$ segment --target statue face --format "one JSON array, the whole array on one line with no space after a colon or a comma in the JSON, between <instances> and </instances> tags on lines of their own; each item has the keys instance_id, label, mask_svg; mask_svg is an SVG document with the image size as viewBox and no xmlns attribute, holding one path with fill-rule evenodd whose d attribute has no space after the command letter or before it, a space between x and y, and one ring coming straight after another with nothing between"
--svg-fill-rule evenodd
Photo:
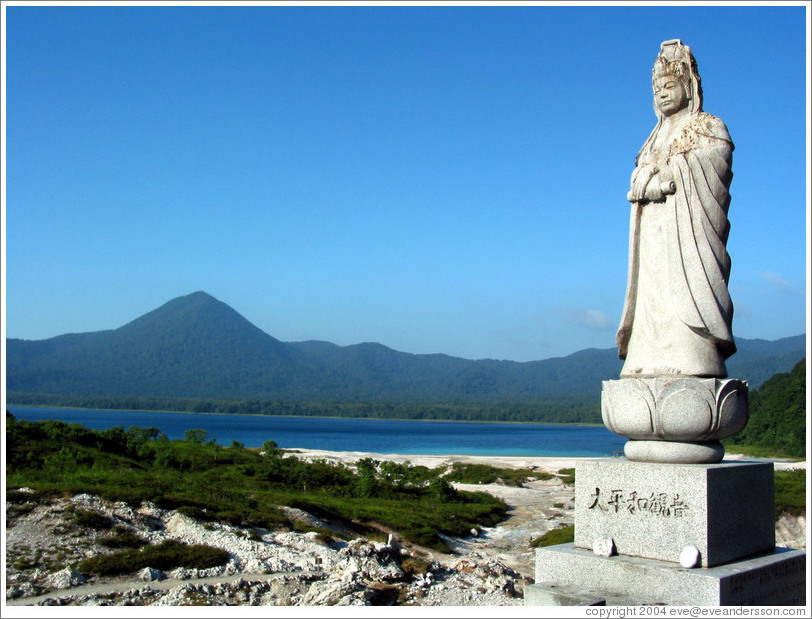
<instances>
[{"instance_id":1,"label":"statue face","mask_svg":"<svg viewBox=\"0 0 812 619\"><path fill-rule=\"evenodd\" d=\"M654 94L655 104L658 110L665 116L669 116L687 107L689 98L680 80L672 76L665 76L654 79Z\"/></svg>"}]
</instances>

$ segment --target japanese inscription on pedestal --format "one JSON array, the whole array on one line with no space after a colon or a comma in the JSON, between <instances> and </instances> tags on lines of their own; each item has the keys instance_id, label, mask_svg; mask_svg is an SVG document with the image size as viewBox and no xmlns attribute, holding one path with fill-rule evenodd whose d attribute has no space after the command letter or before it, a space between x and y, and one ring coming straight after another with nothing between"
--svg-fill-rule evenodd
<instances>
[{"instance_id":1,"label":"japanese inscription on pedestal","mask_svg":"<svg viewBox=\"0 0 812 619\"><path fill-rule=\"evenodd\" d=\"M623 489L612 489L608 491L603 491L598 486L590 496L591 502L587 509L596 509L608 513L637 515L642 514L650 514L655 516L679 518L684 516L689 508L679 494L674 494L663 492L642 493L635 490L627 491Z\"/></svg>"}]
</instances>

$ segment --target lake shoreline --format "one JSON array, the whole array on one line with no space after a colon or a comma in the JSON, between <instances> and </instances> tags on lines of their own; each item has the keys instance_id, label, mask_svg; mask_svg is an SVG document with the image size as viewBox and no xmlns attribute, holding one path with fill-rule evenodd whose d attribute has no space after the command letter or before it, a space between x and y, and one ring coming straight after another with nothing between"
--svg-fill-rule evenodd
<instances>
[{"instance_id":1,"label":"lake shoreline","mask_svg":"<svg viewBox=\"0 0 812 619\"><path fill-rule=\"evenodd\" d=\"M579 462L603 459L614 460L623 456L519 456L447 454L406 454L351 451L338 451L298 448L287 448L282 450L287 454L306 460L322 460L347 465L354 465L357 461L367 458L380 461L388 461L415 466L424 466L434 468L456 464L480 464L492 466L496 468L537 469L555 473L562 469L576 468ZM776 470L807 469L806 460L799 461L788 458L758 458L740 454L726 454L723 462L758 461L772 462Z\"/></svg>"},{"instance_id":2,"label":"lake shoreline","mask_svg":"<svg viewBox=\"0 0 812 619\"><path fill-rule=\"evenodd\" d=\"M553 472L566 468L574 468L578 462L596 459L596 457L566 456L520 456L445 454L405 454L350 451L335 451L316 449L304 449L292 448L283 450L288 454L304 460L322 460L347 465L354 465L357 461L367 458L380 461L388 461L415 466L424 466L428 468L436 468L458 464L478 464L492 466L496 468L537 469Z\"/></svg>"},{"instance_id":3,"label":"lake shoreline","mask_svg":"<svg viewBox=\"0 0 812 619\"><path fill-rule=\"evenodd\" d=\"M305 418L339 420L390 421L457 423L462 424L479 423L564 426L571 427L602 427L603 423L570 422L534 421L469 420L449 419L417 419L405 417L380 417L360 416L354 417L331 415L281 414L212 412L147 409L102 409L71 406L20 404L6 402L6 409L19 408L53 409L73 411L124 413L144 412L166 414L207 415L225 415L245 417L270 418L292 418L301 419Z\"/></svg>"},{"instance_id":4,"label":"lake shoreline","mask_svg":"<svg viewBox=\"0 0 812 619\"><path fill-rule=\"evenodd\" d=\"M309 449L419 455L467 455L523 457L611 456L622 449L623 439L602 426L568 424L438 421L401 419L319 418L308 416L280 415L167 412L15 406L7 408L17 419L31 422L53 420L79 424L95 431L103 431L115 427L156 428L170 440L185 440L190 429L205 431L204 442L258 449L271 439L281 449Z\"/></svg>"}]
</instances>

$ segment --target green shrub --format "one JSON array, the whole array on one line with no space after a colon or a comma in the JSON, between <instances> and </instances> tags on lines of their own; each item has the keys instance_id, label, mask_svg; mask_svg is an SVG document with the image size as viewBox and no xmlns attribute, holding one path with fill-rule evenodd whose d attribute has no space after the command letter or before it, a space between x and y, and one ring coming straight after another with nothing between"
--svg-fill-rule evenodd
<instances>
[{"instance_id":1,"label":"green shrub","mask_svg":"<svg viewBox=\"0 0 812 619\"><path fill-rule=\"evenodd\" d=\"M511 486L520 487L530 477L540 477L531 469L496 468L490 465L465 463L455 463L450 471L444 478L450 481L469 484L482 484L499 483Z\"/></svg>"},{"instance_id":2,"label":"green shrub","mask_svg":"<svg viewBox=\"0 0 812 619\"><path fill-rule=\"evenodd\" d=\"M282 450L280 450L277 443L273 440L269 440L264 442L261 449L261 453L266 457L271 458L276 457L280 457L282 453Z\"/></svg>"},{"instance_id":3,"label":"green shrub","mask_svg":"<svg viewBox=\"0 0 812 619\"><path fill-rule=\"evenodd\" d=\"M227 562L230 556L228 552L221 549L203 545L187 545L173 540L169 540L157 545L144 547L140 550L128 549L84 559L77 564L77 569L82 573L103 576L113 576L132 573L148 567L165 571L180 567L192 569L204 569L221 565Z\"/></svg>"},{"instance_id":4,"label":"green shrub","mask_svg":"<svg viewBox=\"0 0 812 619\"><path fill-rule=\"evenodd\" d=\"M537 538L530 543L530 547L543 547L557 545L572 542L574 541L574 525L566 525L552 530Z\"/></svg>"},{"instance_id":5,"label":"green shrub","mask_svg":"<svg viewBox=\"0 0 812 619\"><path fill-rule=\"evenodd\" d=\"M44 459L44 467L49 470L64 472L73 471L92 463L92 458L78 449L66 447L62 447L59 451L48 455Z\"/></svg>"},{"instance_id":6,"label":"green shrub","mask_svg":"<svg viewBox=\"0 0 812 619\"><path fill-rule=\"evenodd\" d=\"M210 521L213 519L212 515L203 509L192 505L182 505L177 508L177 512L192 519L206 521Z\"/></svg>"},{"instance_id":7,"label":"green shrub","mask_svg":"<svg viewBox=\"0 0 812 619\"><path fill-rule=\"evenodd\" d=\"M74 524L78 526L89 528L96 530L107 530L113 528L113 522L111 518L95 511L77 509L71 514L71 519Z\"/></svg>"},{"instance_id":8,"label":"green shrub","mask_svg":"<svg viewBox=\"0 0 812 619\"><path fill-rule=\"evenodd\" d=\"M245 538L252 541L261 542L263 541L262 535L254 528L249 528L244 531Z\"/></svg>"},{"instance_id":9,"label":"green shrub","mask_svg":"<svg viewBox=\"0 0 812 619\"><path fill-rule=\"evenodd\" d=\"M7 518L11 519L18 518L33 511L37 506L33 503L22 503L14 504L9 502L6 506L6 512Z\"/></svg>"},{"instance_id":10,"label":"green shrub","mask_svg":"<svg viewBox=\"0 0 812 619\"><path fill-rule=\"evenodd\" d=\"M410 556L402 561L401 568L405 573L410 575L413 577L425 574L429 568L429 562L417 556Z\"/></svg>"},{"instance_id":11,"label":"green shrub","mask_svg":"<svg viewBox=\"0 0 812 619\"><path fill-rule=\"evenodd\" d=\"M208 437L209 433L205 429L189 429L184 432L184 440L188 442L197 443L204 443Z\"/></svg>"},{"instance_id":12,"label":"green shrub","mask_svg":"<svg viewBox=\"0 0 812 619\"><path fill-rule=\"evenodd\" d=\"M334 539L349 539L349 537L338 533L330 529L313 525L303 521L294 521L292 528L293 530L300 533L316 533L315 540L319 543L325 546L329 546Z\"/></svg>"},{"instance_id":13,"label":"green shrub","mask_svg":"<svg viewBox=\"0 0 812 619\"><path fill-rule=\"evenodd\" d=\"M224 523L237 527L245 528L261 524L264 519L262 514L252 512L252 510L223 510L215 513L215 520Z\"/></svg>"},{"instance_id":14,"label":"green shrub","mask_svg":"<svg viewBox=\"0 0 812 619\"><path fill-rule=\"evenodd\" d=\"M132 532L131 530L121 526L115 526L111 535L99 540L102 545L109 548L138 548L147 544L147 542Z\"/></svg>"},{"instance_id":15,"label":"green shrub","mask_svg":"<svg viewBox=\"0 0 812 619\"><path fill-rule=\"evenodd\" d=\"M40 492L32 491L34 492L24 491L20 489L10 489L6 491L6 503L42 503L46 497Z\"/></svg>"},{"instance_id":16,"label":"green shrub","mask_svg":"<svg viewBox=\"0 0 812 619\"><path fill-rule=\"evenodd\" d=\"M575 481L575 468L565 468L558 471L558 475L564 484L572 485Z\"/></svg>"},{"instance_id":17,"label":"green shrub","mask_svg":"<svg viewBox=\"0 0 812 619\"><path fill-rule=\"evenodd\" d=\"M429 484L429 489L431 496L443 502L447 502L456 500L460 497L458 491L444 478L433 478Z\"/></svg>"}]
</instances>

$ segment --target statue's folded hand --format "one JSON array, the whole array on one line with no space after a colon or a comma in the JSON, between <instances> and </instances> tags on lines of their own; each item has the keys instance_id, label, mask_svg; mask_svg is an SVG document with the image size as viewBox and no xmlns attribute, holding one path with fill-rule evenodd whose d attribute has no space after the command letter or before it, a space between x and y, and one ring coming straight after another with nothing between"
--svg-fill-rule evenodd
<instances>
[{"instance_id":1,"label":"statue's folded hand","mask_svg":"<svg viewBox=\"0 0 812 619\"><path fill-rule=\"evenodd\" d=\"M659 188L658 167L649 164L636 168L632 176L631 189L627 196L629 202L641 202L662 200L663 195Z\"/></svg>"},{"instance_id":2,"label":"statue's folded hand","mask_svg":"<svg viewBox=\"0 0 812 619\"><path fill-rule=\"evenodd\" d=\"M668 186L668 183L661 183L661 182L656 174L646 186L644 193L644 200L650 202L658 202L664 199L663 185Z\"/></svg>"}]
</instances>

